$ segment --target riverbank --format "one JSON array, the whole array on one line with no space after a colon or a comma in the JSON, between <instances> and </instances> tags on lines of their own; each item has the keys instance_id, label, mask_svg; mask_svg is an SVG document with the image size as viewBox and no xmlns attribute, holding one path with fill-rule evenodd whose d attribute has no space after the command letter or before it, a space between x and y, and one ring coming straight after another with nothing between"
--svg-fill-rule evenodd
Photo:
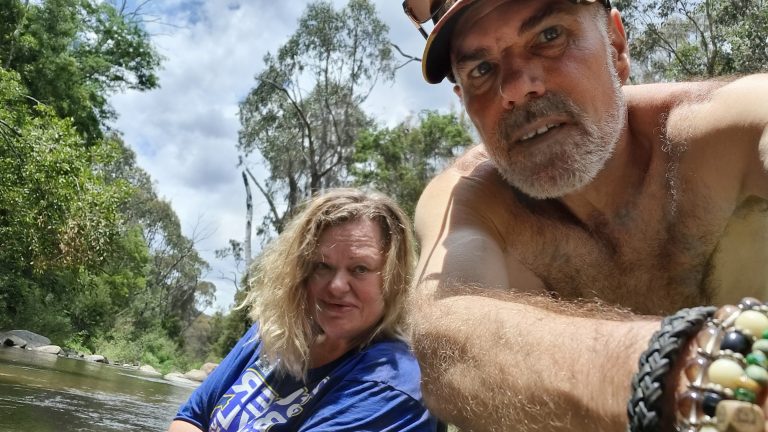
<instances>
[{"instance_id":1,"label":"riverbank","mask_svg":"<svg viewBox=\"0 0 768 432\"><path fill-rule=\"evenodd\" d=\"M50 338L25 330L9 330L0 332L0 346L12 349L18 349L32 351L44 355L48 355L103 364L124 369L136 371L144 376L161 378L167 381L193 387L199 386L216 367L217 363L205 363L199 368L191 369L184 373L177 371L173 371L163 374L150 364L128 363L118 360L110 359L100 354L83 353L73 349L51 344Z\"/></svg>"}]
</instances>

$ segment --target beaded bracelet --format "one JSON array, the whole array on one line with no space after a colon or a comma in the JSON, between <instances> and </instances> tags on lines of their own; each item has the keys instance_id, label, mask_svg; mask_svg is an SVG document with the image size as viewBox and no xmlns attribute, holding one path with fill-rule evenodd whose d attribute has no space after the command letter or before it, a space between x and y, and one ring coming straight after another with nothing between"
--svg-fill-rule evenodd
<instances>
[{"instance_id":1,"label":"beaded bracelet","mask_svg":"<svg viewBox=\"0 0 768 432\"><path fill-rule=\"evenodd\" d=\"M696 353L685 365L684 374L688 381L688 389L677 397L677 419L676 430L680 432L711 432L737 430L756 432L765 430L763 411L753 403L763 399L768 382L768 306L753 298L743 298L738 306L728 305L720 308L695 337ZM731 414L737 410L741 410L735 417Z\"/></svg>"}]
</instances>

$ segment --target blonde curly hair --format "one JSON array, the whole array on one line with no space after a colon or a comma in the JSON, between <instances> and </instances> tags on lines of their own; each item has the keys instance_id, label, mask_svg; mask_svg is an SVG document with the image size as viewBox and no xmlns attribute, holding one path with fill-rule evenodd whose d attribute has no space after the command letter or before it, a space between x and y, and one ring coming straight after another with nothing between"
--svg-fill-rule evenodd
<instances>
[{"instance_id":1,"label":"blonde curly hair","mask_svg":"<svg viewBox=\"0 0 768 432\"><path fill-rule=\"evenodd\" d=\"M381 229L386 260L382 271L384 307L384 315L377 325L361 339L359 349L379 338L396 338L405 340L404 305L415 261L411 223L404 212L392 199L382 194L354 189L339 188L330 190L309 200L302 211L293 218L282 233L267 246L254 268L253 277L249 282L250 291L244 303L250 310L250 317L258 322L263 351L279 372L286 373L298 379L304 379L309 368L310 347L321 331L314 322L307 304L306 281L310 274L319 238L326 228L361 219L367 219L376 223Z\"/></svg>"}]
</instances>

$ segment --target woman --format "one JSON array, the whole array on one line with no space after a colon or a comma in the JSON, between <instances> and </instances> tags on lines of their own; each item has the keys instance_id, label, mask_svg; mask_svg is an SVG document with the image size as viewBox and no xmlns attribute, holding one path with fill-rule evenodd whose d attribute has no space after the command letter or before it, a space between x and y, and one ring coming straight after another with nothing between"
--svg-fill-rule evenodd
<instances>
[{"instance_id":1,"label":"woman","mask_svg":"<svg viewBox=\"0 0 768 432\"><path fill-rule=\"evenodd\" d=\"M417 363L405 342L403 308L413 263L412 238L409 220L392 200L380 194L367 194L353 189L336 189L313 199L266 250L260 259L246 304L250 306L255 324L216 369L181 408L168 432L213 431L434 431L437 423L424 408L419 387L420 375Z\"/></svg>"}]
</instances>

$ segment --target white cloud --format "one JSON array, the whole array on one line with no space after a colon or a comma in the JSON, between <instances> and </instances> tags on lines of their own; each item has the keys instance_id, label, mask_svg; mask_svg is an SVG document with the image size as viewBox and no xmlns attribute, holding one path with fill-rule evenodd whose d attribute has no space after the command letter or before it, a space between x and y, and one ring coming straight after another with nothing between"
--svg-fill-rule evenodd
<instances>
[{"instance_id":1,"label":"white cloud","mask_svg":"<svg viewBox=\"0 0 768 432\"><path fill-rule=\"evenodd\" d=\"M191 237L196 228L211 234L199 243L198 249L214 270L206 277L217 285L217 308L227 308L232 304L234 291L232 283L218 276L232 274L233 264L215 259L214 250L227 246L229 238L243 239L245 209L242 179L236 167L237 160L238 104L254 84L253 77L260 71L264 54L275 51L290 37L307 2L262 0L155 0L148 11L166 25L152 24L149 30L158 49L165 59L159 75L161 88L149 93L130 92L116 96L111 100L120 117L114 126L123 132L125 141L138 152L138 164L152 176L159 194L170 201L181 221L184 233ZM394 83L379 84L366 103L366 109L383 123L391 125L422 109L446 109L457 104L448 84L429 86L422 79L418 62L401 68ZM375 0L380 17L390 26L390 39L407 53L420 57L425 42L402 12L399 0ZM256 225L266 208L259 196L254 194L255 220ZM343 7L344 1L334 0L337 7Z\"/></svg>"}]
</instances>

